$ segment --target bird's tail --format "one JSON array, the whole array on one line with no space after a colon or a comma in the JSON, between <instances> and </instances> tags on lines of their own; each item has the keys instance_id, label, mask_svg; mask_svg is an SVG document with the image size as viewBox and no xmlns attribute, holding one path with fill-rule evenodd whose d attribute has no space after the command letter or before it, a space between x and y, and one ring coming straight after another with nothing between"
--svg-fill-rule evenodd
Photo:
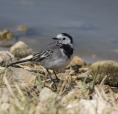
<instances>
[{"instance_id":1,"label":"bird's tail","mask_svg":"<svg viewBox=\"0 0 118 114\"><path fill-rule=\"evenodd\" d=\"M17 65L15 64L19 64L27 62L32 61L32 56L33 55L29 56L18 61L13 63L8 64L7 67Z\"/></svg>"}]
</instances>

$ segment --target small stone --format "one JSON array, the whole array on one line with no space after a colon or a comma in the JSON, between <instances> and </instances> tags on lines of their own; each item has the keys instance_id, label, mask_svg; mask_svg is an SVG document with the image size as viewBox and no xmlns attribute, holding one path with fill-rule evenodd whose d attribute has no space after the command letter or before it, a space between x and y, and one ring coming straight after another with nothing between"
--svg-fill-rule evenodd
<instances>
[{"instance_id":1,"label":"small stone","mask_svg":"<svg viewBox=\"0 0 118 114\"><path fill-rule=\"evenodd\" d=\"M32 49L28 48L28 47L24 42L20 41L18 42L10 48L10 52L16 57L19 58L23 58L27 56L32 54L32 52L33 54Z\"/></svg>"},{"instance_id":2,"label":"small stone","mask_svg":"<svg viewBox=\"0 0 118 114\"><path fill-rule=\"evenodd\" d=\"M55 100L55 99L57 96L58 95L49 89L50 88L44 87L41 91L39 97L41 102L43 103L47 103L51 101Z\"/></svg>"},{"instance_id":3,"label":"small stone","mask_svg":"<svg viewBox=\"0 0 118 114\"><path fill-rule=\"evenodd\" d=\"M85 65L84 59L83 61L80 57L76 56L74 56L72 60L68 66L68 67L78 65Z\"/></svg>"},{"instance_id":4,"label":"small stone","mask_svg":"<svg viewBox=\"0 0 118 114\"><path fill-rule=\"evenodd\" d=\"M27 26L19 26L18 25L17 30L23 32L27 32L30 28Z\"/></svg>"},{"instance_id":5,"label":"small stone","mask_svg":"<svg viewBox=\"0 0 118 114\"><path fill-rule=\"evenodd\" d=\"M15 62L16 58L15 59L14 54L13 56L10 52L6 51L0 51L0 65L3 65L4 66L9 64L13 62Z\"/></svg>"},{"instance_id":6,"label":"small stone","mask_svg":"<svg viewBox=\"0 0 118 114\"><path fill-rule=\"evenodd\" d=\"M89 74L94 78L95 75L96 77L96 83L100 83L105 77L104 83L110 86L113 86L118 87L118 63L114 61L109 61L111 60L107 61L101 61L94 63L91 65Z\"/></svg>"},{"instance_id":7,"label":"small stone","mask_svg":"<svg viewBox=\"0 0 118 114\"><path fill-rule=\"evenodd\" d=\"M75 68L75 70L82 66L86 64L84 61L85 60L83 60L79 57L78 56L74 56L72 60L68 66L66 67L68 68L73 67L74 70Z\"/></svg>"}]
</instances>

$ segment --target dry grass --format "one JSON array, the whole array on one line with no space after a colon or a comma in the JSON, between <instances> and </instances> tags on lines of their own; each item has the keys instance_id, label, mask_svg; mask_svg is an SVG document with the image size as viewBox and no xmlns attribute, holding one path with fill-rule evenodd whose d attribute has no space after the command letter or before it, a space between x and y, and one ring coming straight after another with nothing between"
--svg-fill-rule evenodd
<instances>
[{"instance_id":1,"label":"dry grass","mask_svg":"<svg viewBox=\"0 0 118 114\"><path fill-rule=\"evenodd\" d=\"M104 108L104 113L102 114L112 114L110 113L114 111L118 112L118 93L114 91L118 89L116 88L112 88L108 86L103 85L104 83L104 79L101 84L97 85L95 85L94 80L91 85L84 82L79 81L79 82L76 80L68 79L62 83L57 92L56 91L57 97L55 98L53 98L49 101L42 103L39 96L40 92L44 87L44 81L37 73L37 77L35 83L29 87L22 89L17 82L13 81L11 84L7 77L5 71L3 72L5 73L1 73L0 78L1 76L0 83L0 114L77 114L75 113L82 114L85 111L84 106L82 109L80 104L79 106L79 101L81 101L83 99L87 100L91 102L91 100L90 99L98 101L97 107L96 104L93 113L93 114L101 114L103 113L99 113L98 109L101 110L102 106L99 106L99 101L105 105ZM66 96L71 92L72 93L69 97L69 101ZM62 100L65 98L67 102L66 103ZM77 90L74 94L74 89L75 89ZM84 105L87 107L88 104ZM79 92L81 93L77 93L78 90ZM90 90L91 88L92 90L92 91ZM82 111L83 108L83 112Z\"/></svg>"}]
</instances>

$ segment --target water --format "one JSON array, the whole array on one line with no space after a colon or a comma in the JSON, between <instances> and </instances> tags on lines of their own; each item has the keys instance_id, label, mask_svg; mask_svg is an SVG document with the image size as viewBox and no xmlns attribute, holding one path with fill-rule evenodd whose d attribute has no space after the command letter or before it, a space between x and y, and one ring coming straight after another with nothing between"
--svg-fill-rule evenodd
<instances>
[{"instance_id":1,"label":"water","mask_svg":"<svg viewBox=\"0 0 118 114\"><path fill-rule=\"evenodd\" d=\"M118 61L118 0L98 0L100 1L94 0L40 0L1 0L0 3L0 30L5 29L3 28L8 28L14 31L18 35L17 40L22 40L26 42L34 51L38 51L42 48L49 42L50 42L50 38L53 37L59 33L64 32L66 32L73 36L75 43L75 54L76 54L83 58L86 62L90 63L99 60L109 59ZM32 30L26 34L20 34L16 31L16 27L20 25L24 25L28 26L32 28Z\"/></svg>"}]
</instances>

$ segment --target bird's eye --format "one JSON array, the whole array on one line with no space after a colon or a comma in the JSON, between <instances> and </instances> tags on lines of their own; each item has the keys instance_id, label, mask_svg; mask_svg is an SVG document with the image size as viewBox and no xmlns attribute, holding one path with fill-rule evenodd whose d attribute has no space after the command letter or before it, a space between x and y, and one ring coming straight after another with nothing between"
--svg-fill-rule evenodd
<instances>
[{"instance_id":1,"label":"bird's eye","mask_svg":"<svg viewBox=\"0 0 118 114\"><path fill-rule=\"evenodd\" d=\"M65 38L62 39L65 40Z\"/></svg>"}]
</instances>

